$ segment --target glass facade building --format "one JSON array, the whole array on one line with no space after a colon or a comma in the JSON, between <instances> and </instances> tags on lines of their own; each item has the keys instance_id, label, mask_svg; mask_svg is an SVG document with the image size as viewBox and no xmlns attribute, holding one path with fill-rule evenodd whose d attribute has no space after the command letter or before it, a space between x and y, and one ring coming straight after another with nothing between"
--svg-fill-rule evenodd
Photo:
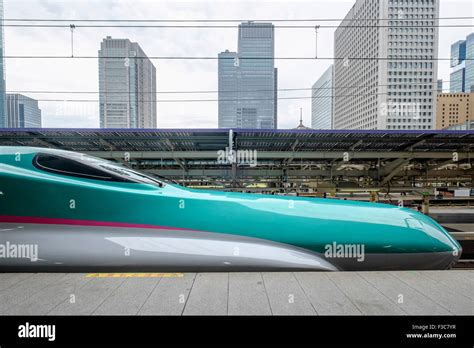
<instances>
[{"instance_id":1,"label":"glass facade building","mask_svg":"<svg viewBox=\"0 0 474 348\"><path fill-rule=\"evenodd\" d=\"M277 70L274 66L274 26L270 23L262 23L246 22L239 25L238 52L224 51L218 55L218 128L260 128L273 129L277 127Z\"/></svg>"},{"instance_id":2,"label":"glass facade building","mask_svg":"<svg viewBox=\"0 0 474 348\"><path fill-rule=\"evenodd\" d=\"M311 127L314 129L332 129L333 107L333 81L334 69L332 64L315 83L312 87L312 110Z\"/></svg>"},{"instance_id":3,"label":"glass facade building","mask_svg":"<svg viewBox=\"0 0 474 348\"><path fill-rule=\"evenodd\" d=\"M466 57L466 42L465 40L461 40L451 45L451 67L454 67L458 65L464 61Z\"/></svg>"},{"instance_id":4,"label":"glass facade building","mask_svg":"<svg viewBox=\"0 0 474 348\"><path fill-rule=\"evenodd\" d=\"M474 33L467 36L466 40L462 40L458 41L451 46L451 67L453 69L450 75L450 93L470 92L474 92L474 61L471 60L474 59Z\"/></svg>"},{"instance_id":5,"label":"glass facade building","mask_svg":"<svg viewBox=\"0 0 474 348\"><path fill-rule=\"evenodd\" d=\"M461 40L451 45L451 61L450 65L453 70L450 75L450 93L454 93L465 92L465 70L466 48L466 40Z\"/></svg>"},{"instance_id":6,"label":"glass facade building","mask_svg":"<svg viewBox=\"0 0 474 348\"><path fill-rule=\"evenodd\" d=\"M0 22L2 25L0 28L0 127L7 127L6 108L6 92L5 71L4 48L4 29L3 25L4 13L4 7L3 0L0 0Z\"/></svg>"},{"instance_id":7,"label":"glass facade building","mask_svg":"<svg viewBox=\"0 0 474 348\"><path fill-rule=\"evenodd\" d=\"M464 63L463 61L462 67L460 67L450 74L450 93L456 93L465 92L465 70Z\"/></svg>"},{"instance_id":8,"label":"glass facade building","mask_svg":"<svg viewBox=\"0 0 474 348\"><path fill-rule=\"evenodd\" d=\"M156 69L138 44L126 39L115 39L108 37L102 41L99 53L99 80L100 124L101 128L156 128L157 124L156 115Z\"/></svg>"},{"instance_id":9,"label":"glass facade building","mask_svg":"<svg viewBox=\"0 0 474 348\"><path fill-rule=\"evenodd\" d=\"M465 92L474 92L474 33L472 33L466 37L466 57L467 59L465 65L466 65L465 72Z\"/></svg>"},{"instance_id":10,"label":"glass facade building","mask_svg":"<svg viewBox=\"0 0 474 348\"><path fill-rule=\"evenodd\" d=\"M38 106L38 101L36 100L20 94L6 94L6 128L41 128L42 122L42 118L41 111Z\"/></svg>"}]
</instances>

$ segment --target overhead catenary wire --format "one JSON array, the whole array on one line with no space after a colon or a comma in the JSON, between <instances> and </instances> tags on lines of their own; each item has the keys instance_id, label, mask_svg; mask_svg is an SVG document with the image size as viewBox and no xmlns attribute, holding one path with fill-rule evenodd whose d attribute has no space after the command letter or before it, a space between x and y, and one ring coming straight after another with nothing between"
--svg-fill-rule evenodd
<instances>
[{"instance_id":1,"label":"overhead catenary wire","mask_svg":"<svg viewBox=\"0 0 474 348\"><path fill-rule=\"evenodd\" d=\"M180 103L203 102L229 102L238 101L242 102L261 101L282 100L314 99L338 98L355 97L367 96L390 95L390 92L382 92L378 93L347 94L336 95L320 96L308 96L265 98L239 98L227 99L223 98L219 99L168 99L144 100L138 99L137 102L152 103ZM36 101L43 102L77 102L100 103L101 101L97 99L35 99ZM438 90L421 90L417 92L432 92ZM110 103L120 103L120 101L110 101ZM411 97L411 99L417 99L416 97ZM424 99L420 95L419 99ZM128 103L128 101L124 101L124 103ZM107 103L107 100L102 102ZM425 98L429 96L424 96Z\"/></svg>"},{"instance_id":2,"label":"overhead catenary wire","mask_svg":"<svg viewBox=\"0 0 474 348\"><path fill-rule=\"evenodd\" d=\"M238 28L238 26L232 25L129 25L116 25L118 24L110 25L86 24L87 25L73 24L77 28L132 28L151 29L155 28L170 29L233 29ZM406 27L415 28L470 28L474 27L474 24L453 24L449 25L433 24L428 24L424 25L347 25L319 25L319 29L351 28L363 29L386 28L408 28ZM47 28L70 28L70 24L0 24L0 27ZM314 26L310 25L274 25L274 28L279 29L314 29Z\"/></svg>"},{"instance_id":3,"label":"overhead catenary wire","mask_svg":"<svg viewBox=\"0 0 474 348\"><path fill-rule=\"evenodd\" d=\"M171 60L234 60L235 57L202 56L138 56L134 57L116 56L79 56L75 55L74 57L69 56L39 55L6 55L4 59L130 59ZM424 57L413 58L411 57L400 57L396 58L390 57L339 57L265 57L239 57L239 60L337 60L372 60L395 61L451 61L451 58L429 58L425 54ZM474 61L474 58L465 58L466 61Z\"/></svg>"},{"instance_id":4,"label":"overhead catenary wire","mask_svg":"<svg viewBox=\"0 0 474 348\"><path fill-rule=\"evenodd\" d=\"M150 20L142 19L30 19L13 18L3 20L7 23L12 22L21 24L4 24L0 26L9 27L46 27L71 28L72 25L76 28L120 27L143 28L236 28L235 25L153 25L148 24L142 25L129 24L123 25L108 25L88 24L87 23L215 23L236 22L249 22L249 20L241 19L213 19L209 20L197 19L154 19ZM432 22L436 20L463 20L474 19L474 17L435 17L433 18L378 18L332 19L328 18L310 19L280 19L250 20L255 23L268 22L333 22L340 21L344 23L348 22L353 23L368 22L368 24L317 25L321 28L407 28L468 27L474 27L474 24L458 24L446 25L436 24L414 25L391 25L369 24L377 21L391 21L409 24L411 22ZM174 60L205 60L234 59L234 57L200 56L157 56L139 57L81 56L27 55L12 55L3 57L7 59L127 59ZM450 61L452 58L435 58L428 55L421 56L389 57L238 57L242 60L250 59L277 60L348 60L383 60L396 62L415 61ZM181 100L153 100L149 102L214 102L220 99L183 99ZM99 100L87 100L42 99L38 101L51 102L57 101L62 102L66 101L75 102L99 102ZM314 24L310 25L292 25L274 26L278 28L315 28ZM68 94L72 92L64 91L59 92L49 91L37 91L21 93L57 93ZM280 97L279 99L307 99L313 97ZM195 91L187 93L218 93L218 91ZM277 91L304 90L311 90L311 88L303 89L281 89ZM186 93L184 92L164 91L155 93ZM331 97L346 97L361 96L360 95L344 95ZM426 92L431 90L425 89L412 92ZM363 86L360 88L374 88L378 86ZM334 88L348 89L357 87L341 87ZM420 83L420 85L437 84L433 83ZM91 94L94 92L76 92L86 94ZM42 24L44 23L66 23L64 24ZM87 24L73 24L70 23L86 23ZM474 59L467 57L467 61ZM35 24L23 24L27 22ZM260 100L254 98L248 100ZM379 94L389 94L387 93L375 93ZM272 98L262 100L272 100ZM237 99L245 101L245 99ZM43 23L38 24L33 22Z\"/></svg>"},{"instance_id":5,"label":"overhead catenary wire","mask_svg":"<svg viewBox=\"0 0 474 348\"><path fill-rule=\"evenodd\" d=\"M96 19L73 18L67 19L57 19L53 18L49 19L41 18L12 18L4 19L5 22L135 22L148 23L163 22L167 23L171 22L188 23L209 23L240 22L253 22L257 23L268 22L318 22L355 21L389 21L397 18L377 18L363 17L361 18L354 18L350 19L342 18L312 18L278 19L274 18L262 19L188 19ZM474 16L457 16L455 17L434 17L429 19L440 20L457 20L474 19ZM396 20L406 21L413 20L413 19L401 18Z\"/></svg>"},{"instance_id":6,"label":"overhead catenary wire","mask_svg":"<svg viewBox=\"0 0 474 348\"><path fill-rule=\"evenodd\" d=\"M223 23L253 23L257 24L288 23L309 23L305 24L282 25L278 24L273 26L277 28L293 29L314 28L316 23L318 28L399 28L405 28L408 24L412 27L416 28L463 27L474 27L473 23L440 24L435 22L450 20L472 20L474 17L470 16L448 17L437 17L420 14L418 18L406 18L403 16L395 16L392 18L323 18L301 19L256 19L252 20L244 19L96 19L74 18L66 19L24 18L15 18L5 19L0 26L9 27L33 27L60 28L69 27L73 25L78 28L111 28L115 27L120 28L199 28L205 29L226 28L236 28L236 25L222 24ZM321 22L341 22L338 24L318 24ZM382 24L374 24L378 22L382 22ZM102 24L104 23L114 23L112 24ZM201 23L213 23L211 24L203 24Z\"/></svg>"},{"instance_id":7,"label":"overhead catenary wire","mask_svg":"<svg viewBox=\"0 0 474 348\"><path fill-rule=\"evenodd\" d=\"M444 25L432 24L436 20L472 20L474 17L470 16L448 17L436 17L431 18L353 18L349 19L343 18L279 19L259 19L255 20L235 19L82 19L55 19L33 18L16 18L4 19L4 22L22 23L20 24L0 24L0 26L37 27L42 27L75 28L85 27L95 28L99 27L160 28L235 28L235 25L179 25L173 24L155 25L147 24L143 25L129 24L118 25L76 24L71 23L187 23L212 23L245 22L261 23L276 22L328 22L332 21L351 22L393 21L410 24L420 22L422 25L409 25L410 28L428 28L443 27ZM309 60L336 60L340 59L349 60L430 60L436 61L451 60L451 58L431 58L419 56L421 57L400 57L396 58L382 57L239 57L239 59ZM111 58L123 59L127 57L68 56L36 55L10 55L3 58L10 59L63 59L67 58L86 59L102 59ZM225 59L234 59L234 57L211 57L203 56L199 57L157 56L150 56L146 57L132 57L136 59L167 60L202 60ZM337 25L325 26L329 28L406 28L408 25L380 25L376 24L350 25ZM446 27L474 27L474 23L445 25ZM309 28L314 29L315 25L279 26L289 28ZM33 22L46 23L65 23L63 24L38 24ZM317 25L318 28L324 28L324 25ZM24 24L24 22L32 22L35 24ZM465 60L474 60L470 57Z\"/></svg>"},{"instance_id":8,"label":"overhead catenary wire","mask_svg":"<svg viewBox=\"0 0 474 348\"><path fill-rule=\"evenodd\" d=\"M245 92L284 92L301 91L324 90L351 89L371 89L379 87L388 87L401 84L413 86L417 86L438 85L437 81L433 82L394 82L391 84L379 84L371 86L367 85L343 85L328 87L319 87L315 88L311 87L295 88L260 89L246 89ZM127 91L102 91L104 92L96 91L67 91L37 90L10 90L5 93L24 93L47 94L102 94L111 95L120 94L128 95L131 93ZM243 92L240 90L192 90L188 91L182 90L184 91L141 91L136 94L204 94L227 93L234 93ZM449 82L458 82L462 80L451 80L449 81L442 81L443 85ZM425 90L430 91L430 88Z\"/></svg>"}]
</instances>

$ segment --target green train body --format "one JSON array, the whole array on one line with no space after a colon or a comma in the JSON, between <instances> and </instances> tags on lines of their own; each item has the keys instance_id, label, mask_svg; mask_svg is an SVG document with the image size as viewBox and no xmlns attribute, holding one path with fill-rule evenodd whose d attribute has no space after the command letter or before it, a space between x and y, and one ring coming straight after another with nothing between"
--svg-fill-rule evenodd
<instances>
[{"instance_id":1,"label":"green train body","mask_svg":"<svg viewBox=\"0 0 474 348\"><path fill-rule=\"evenodd\" d=\"M19 258L0 258L0 268L9 269L33 268L42 269L108 269L117 268L145 270L279 270L284 269L307 270L375 270L404 269L445 269L453 265L460 257L461 251L459 244L434 220L414 210L384 204L325 199L222 192L190 189L136 172L118 164L67 151L24 147L0 147L0 243L38 245L38 256L36 261Z\"/></svg>"}]
</instances>

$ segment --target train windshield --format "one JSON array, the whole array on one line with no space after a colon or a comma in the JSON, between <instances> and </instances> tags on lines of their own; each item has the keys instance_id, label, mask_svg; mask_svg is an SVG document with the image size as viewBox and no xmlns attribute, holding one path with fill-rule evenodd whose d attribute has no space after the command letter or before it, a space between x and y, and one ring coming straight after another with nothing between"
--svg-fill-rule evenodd
<instances>
[{"instance_id":1,"label":"train windshield","mask_svg":"<svg viewBox=\"0 0 474 348\"><path fill-rule=\"evenodd\" d=\"M63 156L54 154L38 153L33 160L33 165L39 169L45 171L63 175L79 177L105 181L140 183L148 184L163 187L164 183L163 181L112 162L81 154L70 154Z\"/></svg>"},{"instance_id":2,"label":"train windshield","mask_svg":"<svg viewBox=\"0 0 474 348\"><path fill-rule=\"evenodd\" d=\"M133 177L138 180L145 180L150 183L153 182L158 182L161 184L166 183L170 183L180 185L175 181L157 174L146 174L136 170L131 169L120 163L113 162L99 158L86 155L82 154L73 154L78 157L83 161L93 164L120 174L122 174L128 177Z\"/></svg>"},{"instance_id":3,"label":"train windshield","mask_svg":"<svg viewBox=\"0 0 474 348\"><path fill-rule=\"evenodd\" d=\"M154 178L139 172L135 171L123 166L115 165L114 164L105 162L105 164L102 163L98 165L104 169L112 172L118 175L126 177L132 181L136 182L140 182L154 185L159 184L160 186L164 186L162 182Z\"/></svg>"}]
</instances>

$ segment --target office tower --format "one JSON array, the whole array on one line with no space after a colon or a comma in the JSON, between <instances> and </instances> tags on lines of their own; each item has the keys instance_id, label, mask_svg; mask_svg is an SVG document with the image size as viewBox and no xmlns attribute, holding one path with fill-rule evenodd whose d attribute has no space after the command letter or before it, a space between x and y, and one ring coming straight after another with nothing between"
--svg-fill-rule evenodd
<instances>
[{"instance_id":1,"label":"office tower","mask_svg":"<svg viewBox=\"0 0 474 348\"><path fill-rule=\"evenodd\" d=\"M274 26L270 23L245 22L239 25L238 38L238 52L225 51L218 54L218 128L277 128L277 70L274 66Z\"/></svg>"},{"instance_id":2,"label":"office tower","mask_svg":"<svg viewBox=\"0 0 474 348\"><path fill-rule=\"evenodd\" d=\"M6 92L5 71L4 48L4 29L3 25L4 13L4 9L3 0L0 0L0 24L2 24L0 28L0 128L7 127L6 108Z\"/></svg>"},{"instance_id":3,"label":"office tower","mask_svg":"<svg viewBox=\"0 0 474 348\"><path fill-rule=\"evenodd\" d=\"M312 87L312 110L311 127L314 129L332 129L333 109L333 82L334 68L332 64L315 83Z\"/></svg>"},{"instance_id":4,"label":"office tower","mask_svg":"<svg viewBox=\"0 0 474 348\"><path fill-rule=\"evenodd\" d=\"M100 111L100 128L156 128L157 124L156 115L156 69L138 44L126 39L114 39L109 36L102 41L99 53L99 89Z\"/></svg>"},{"instance_id":5,"label":"office tower","mask_svg":"<svg viewBox=\"0 0 474 348\"><path fill-rule=\"evenodd\" d=\"M238 94L240 79L237 78L238 72L237 66L238 62L238 54L227 50L218 55L218 128L228 128L237 127L237 119L236 115L239 107Z\"/></svg>"},{"instance_id":6,"label":"office tower","mask_svg":"<svg viewBox=\"0 0 474 348\"><path fill-rule=\"evenodd\" d=\"M357 0L355 4L335 32L335 54L334 83L336 90L334 98L334 115L333 128L340 129L433 129L435 121L437 66L439 0L420 0L416 1L398 0Z\"/></svg>"},{"instance_id":7,"label":"office tower","mask_svg":"<svg viewBox=\"0 0 474 348\"><path fill-rule=\"evenodd\" d=\"M466 40L461 40L451 45L451 65L452 71L450 75L450 93L469 92L474 91L474 61L471 59L474 59L474 33L467 36Z\"/></svg>"},{"instance_id":8,"label":"office tower","mask_svg":"<svg viewBox=\"0 0 474 348\"><path fill-rule=\"evenodd\" d=\"M41 111L38 106L38 101L36 100L20 94L6 94L6 128L41 128L42 121L41 116Z\"/></svg>"},{"instance_id":9,"label":"office tower","mask_svg":"<svg viewBox=\"0 0 474 348\"><path fill-rule=\"evenodd\" d=\"M474 121L474 93L465 93L461 92L459 93L446 93L438 94L437 99L437 106L436 129L442 129L465 124L469 124Z\"/></svg>"},{"instance_id":10,"label":"office tower","mask_svg":"<svg viewBox=\"0 0 474 348\"><path fill-rule=\"evenodd\" d=\"M450 65L453 70L450 75L450 93L465 92L465 70L466 48L466 40L461 40L451 45L451 63Z\"/></svg>"},{"instance_id":11,"label":"office tower","mask_svg":"<svg viewBox=\"0 0 474 348\"><path fill-rule=\"evenodd\" d=\"M474 92L474 33L472 33L466 37L466 60L465 81L465 92L471 93Z\"/></svg>"}]
</instances>

